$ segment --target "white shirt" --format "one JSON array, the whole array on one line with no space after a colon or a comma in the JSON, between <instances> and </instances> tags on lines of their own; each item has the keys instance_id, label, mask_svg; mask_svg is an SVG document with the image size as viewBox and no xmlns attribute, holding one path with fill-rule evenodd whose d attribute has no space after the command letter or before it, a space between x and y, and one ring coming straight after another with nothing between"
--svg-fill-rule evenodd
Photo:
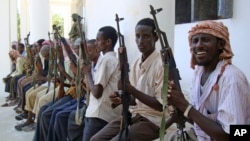
<instances>
[{"instance_id":1,"label":"white shirt","mask_svg":"<svg viewBox=\"0 0 250 141\"><path fill-rule=\"evenodd\" d=\"M110 94L117 90L117 83L120 75L118 58L116 56L115 52L108 52L99 58L96 65L93 73L94 85L98 85L98 84L102 85L103 89L103 91L102 95L99 99L95 98L91 92L90 93L89 105L88 106L86 112L86 117L93 117L102 119L108 122L115 119L121 115L121 106L119 106L114 109L112 109L111 105L112 103L109 97Z\"/></svg>"},{"instance_id":2,"label":"white shirt","mask_svg":"<svg viewBox=\"0 0 250 141\"><path fill-rule=\"evenodd\" d=\"M198 110L204 115L220 124L225 132L229 134L230 130L229 128L231 124L250 124L250 87L248 82L244 74L237 68L233 65L227 65L223 73L218 82L219 87L218 91L212 89L215 83L216 83L217 77L221 70L221 68L224 62L222 61L218 63L218 64L215 70L210 74L209 78L203 87L203 91L201 94L201 88L200 84L203 71L203 67L199 66L196 68L193 81L193 87L191 90L191 98L193 106ZM200 127L195 123L195 130L197 137L199 141L207 141L211 140L209 136L199 128Z\"/></svg>"}]
</instances>

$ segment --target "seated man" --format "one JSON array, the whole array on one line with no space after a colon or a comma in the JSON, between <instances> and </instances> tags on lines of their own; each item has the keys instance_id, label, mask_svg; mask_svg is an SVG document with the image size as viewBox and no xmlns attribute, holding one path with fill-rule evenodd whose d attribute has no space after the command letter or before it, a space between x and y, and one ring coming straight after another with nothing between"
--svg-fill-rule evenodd
<instances>
[{"instance_id":1,"label":"seated man","mask_svg":"<svg viewBox=\"0 0 250 141\"><path fill-rule=\"evenodd\" d=\"M118 59L114 51L115 45L118 39L116 30L111 26L104 26L99 29L96 38L97 49L102 52L103 56L99 58L93 72L91 72L91 66L89 65L83 67L83 71L87 79L87 83L90 89L90 93L89 100L85 116L83 135L83 141L89 141L91 137L99 131L106 125L121 114L121 105L113 109L111 106L111 101L109 98L109 94L117 89L117 83L120 75L119 68Z\"/></svg>"},{"instance_id":2,"label":"seated man","mask_svg":"<svg viewBox=\"0 0 250 141\"><path fill-rule=\"evenodd\" d=\"M35 121L36 123L37 121L37 126L34 138L34 140L46 139L49 132L49 131L53 130L52 125L53 124L54 126L54 122L53 122L50 124L50 120L52 121L54 121L55 117L55 114L53 114L65 108L66 107L63 107L64 104L69 103L68 105L64 105L67 107L72 106L70 105L77 103L72 101L76 100L74 98L76 97L75 90L74 86L71 86L68 90L63 97L57 92L56 97L57 97L55 101L53 101L53 96L51 95L45 95L41 96L37 102L36 108L32 111L37 114ZM59 62L58 67L60 74L64 75L69 81L72 81L73 79L71 70L69 69L70 65L70 58L69 60L66 56L65 61L65 70ZM63 48L69 47L71 46L66 45L62 45ZM59 87L58 85L57 91L60 90L61 84Z\"/></svg>"},{"instance_id":3,"label":"seated man","mask_svg":"<svg viewBox=\"0 0 250 141\"><path fill-rule=\"evenodd\" d=\"M129 109L132 115L131 119L127 119L128 126L127 130L123 128L124 126L123 122L125 118L121 118L119 117L110 122L101 130L90 139L92 141L115 141L119 140L124 141L146 141L153 140L159 137L159 132L162 115L162 103L161 94L163 83L163 67L162 63L161 54L157 51L155 46L158 39L155 29L156 29L153 19L145 18L138 22L135 28L135 40L139 50L143 54L132 64L129 80L125 81L126 92L131 95L131 104L136 104ZM121 104L121 99L118 93L113 93L110 97L114 104L112 105L117 105ZM129 118L129 114L126 116Z\"/></svg>"},{"instance_id":4,"label":"seated man","mask_svg":"<svg viewBox=\"0 0 250 141\"><path fill-rule=\"evenodd\" d=\"M82 120L85 119L80 117L84 117L85 113L85 111L80 111L79 115L80 114L83 114L78 117L77 116L76 114L71 122L70 120L68 124L68 119L71 112L77 108L77 101L74 101L70 103L66 103L62 106L55 109L52 114L52 117L55 116L54 121L52 120L50 120L50 124L49 128L53 129L51 130L49 130L48 137L47 136L48 141L57 141L66 140L67 138L68 137L77 136L80 140L82 135L82 130L77 130L79 131L73 130L76 132L71 135L72 133L71 129L80 129L84 128L79 125L73 124L77 122L76 119L77 118L81 118L79 119ZM94 70L94 66L95 66L100 55L100 54L95 45L95 40L93 39L87 41L87 51L89 55L89 58L92 62L92 73ZM84 100L78 99L80 103L78 108L80 109L84 105L85 105ZM73 138L69 138L75 141L75 137L72 139ZM81 123L79 124L84 124L80 121Z\"/></svg>"},{"instance_id":5,"label":"seated man","mask_svg":"<svg viewBox=\"0 0 250 141\"><path fill-rule=\"evenodd\" d=\"M14 91L13 85L13 81L14 83L15 78L20 76L23 75L23 74L25 70L24 66L25 62L25 58L20 55L18 51L14 50L11 50L9 53L9 55L11 59L16 64L16 68L15 71L14 71L5 78L3 79L6 85L5 86L5 92L9 92L10 93L9 97L11 97L8 99L13 100L8 103L6 103L3 105L1 106L11 106L15 105L12 103L15 103L15 99L17 98L16 93L12 92Z\"/></svg>"},{"instance_id":6,"label":"seated man","mask_svg":"<svg viewBox=\"0 0 250 141\"><path fill-rule=\"evenodd\" d=\"M24 113L21 115L26 116L27 116L27 111L24 110L25 102L26 102L25 97L26 92L33 86L33 83L34 77L30 75L29 76L23 77L22 78L18 80L17 91L18 96L20 100L18 106L13 109L18 113ZM46 77L48 73L48 59L44 59L43 67L42 71L35 75L36 82L37 84L41 84L47 81L47 77ZM39 46L48 45L49 47L50 42L46 41L45 42L42 38L41 40L38 40L37 45ZM40 50L37 51L40 52L39 56L41 53L41 50ZM43 53L48 52L44 50ZM39 49L41 48L39 47L38 47Z\"/></svg>"},{"instance_id":7,"label":"seated man","mask_svg":"<svg viewBox=\"0 0 250 141\"><path fill-rule=\"evenodd\" d=\"M44 89L48 89L46 85L38 85L35 89L35 85L37 85L38 84L34 84L34 86L29 89L25 95L26 100L25 109L26 113L27 111L27 117L28 115L26 122L19 124L15 126L16 130L21 131L25 126L29 126L29 125L34 123L34 119L33 119L35 115L32 113L32 109L33 109L36 96L38 92L44 90ZM37 54L36 58L37 57L38 57L34 63L35 64L35 68L34 70L35 72L32 77L32 83L34 83L34 79L37 79L33 77L38 74L41 73L42 69L42 65L40 57ZM48 51L50 50L45 49L41 49L41 55L47 59L49 58L47 57L50 52ZM22 120L22 115L15 116L17 120ZM45 45L43 46L47 46L47 47L49 46Z\"/></svg>"},{"instance_id":8,"label":"seated man","mask_svg":"<svg viewBox=\"0 0 250 141\"><path fill-rule=\"evenodd\" d=\"M191 52L191 68L195 70L191 91L191 104L187 101L183 95L175 86L174 82L170 82L169 86L168 99L169 103L184 113L185 116L194 122L194 129L198 140L204 140L229 141L230 125L250 125L250 114L249 110L250 104L250 88L249 83L244 73L232 64L233 53L231 49L228 29L222 22L212 21L201 21L190 29L188 39Z\"/></svg>"}]
</instances>

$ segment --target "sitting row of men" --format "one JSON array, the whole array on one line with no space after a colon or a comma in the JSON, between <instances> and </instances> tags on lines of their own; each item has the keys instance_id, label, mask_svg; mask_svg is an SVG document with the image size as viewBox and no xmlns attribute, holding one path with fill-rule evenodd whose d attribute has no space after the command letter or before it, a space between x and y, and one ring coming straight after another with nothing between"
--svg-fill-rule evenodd
<instances>
[{"instance_id":1,"label":"sitting row of men","mask_svg":"<svg viewBox=\"0 0 250 141\"><path fill-rule=\"evenodd\" d=\"M124 118L123 110L123 100L118 90L121 76L120 63L114 49L118 39L116 30L111 26L104 26L99 29L95 39L87 40L86 49L81 48L84 39L78 38L72 43L60 39L53 42L41 39L31 46L30 50L33 49L33 54L28 52L28 57L20 56L21 52L10 50L10 56L16 66L13 72L4 79L6 86L6 92L10 93L7 105L18 104L14 109L19 115L15 116L18 121L25 118L26 122L14 126L17 131L28 131L35 130L34 141L119 141L139 141L154 140L159 138L163 109L162 91L164 71L161 53L156 50L157 35L154 20L145 17L139 21L135 27L135 40L141 54L130 66L129 79L125 79L126 92L130 95L130 104L128 117ZM248 108L250 104L250 87L248 81L243 73L231 63L233 55L230 45L228 29L222 23L214 21L203 21L194 26L189 32L189 42L191 53L191 66L195 71L192 87L190 94L190 100L185 99L184 95L177 87L173 81L169 81L167 94L168 104L179 110L189 122L193 124L194 131L194 137L199 140L229 140L230 124L250 124L250 113ZM80 62L83 53L88 54L91 63L76 63L75 58ZM166 140L171 140L175 136L170 136L170 132L177 129L174 124L167 130ZM166 121L176 111L165 111ZM25 70L31 66L24 63L33 64L35 69ZM59 59L53 59L56 52ZM128 129L124 124L127 119ZM26 59L31 55L33 59ZM56 50L59 45L60 49Z\"/></svg>"}]
</instances>

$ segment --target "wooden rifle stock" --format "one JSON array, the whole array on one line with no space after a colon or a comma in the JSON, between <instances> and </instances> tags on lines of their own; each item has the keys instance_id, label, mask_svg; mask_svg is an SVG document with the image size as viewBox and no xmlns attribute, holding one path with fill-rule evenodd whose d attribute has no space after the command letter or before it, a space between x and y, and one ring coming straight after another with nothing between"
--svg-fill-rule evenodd
<instances>
[{"instance_id":1,"label":"wooden rifle stock","mask_svg":"<svg viewBox=\"0 0 250 141\"><path fill-rule=\"evenodd\" d=\"M86 32L82 31L82 24L80 23L81 19L84 19L80 16L78 16L78 27L80 34L81 42L80 46L82 55L81 56L79 55L83 60L84 65L85 64L89 64L90 62L89 55L87 51L87 45L86 40L85 33Z\"/></svg>"},{"instance_id":2,"label":"wooden rifle stock","mask_svg":"<svg viewBox=\"0 0 250 141\"><path fill-rule=\"evenodd\" d=\"M25 37L24 39L26 50L27 56L27 60L24 67L25 67L26 71L26 76L29 76L33 70L34 69L33 60L34 62L33 58L34 54L31 49L31 44L30 46L29 41L30 31L27 35L26 39Z\"/></svg>"},{"instance_id":3,"label":"wooden rifle stock","mask_svg":"<svg viewBox=\"0 0 250 141\"><path fill-rule=\"evenodd\" d=\"M49 52L49 61L48 59L49 65L47 78L48 82L48 86L46 91L46 95L47 94L50 88L51 82L51 80L53 73L52 74L53 69L56 69L52 66L57 63L55 61L54 63L55 53L54 55L54 50L52 48L52 42L50 36L50 34L52 33L48 32L49 42L50 42L49 47L50 45Z\"/></svg>"},{"instance_id":4,"label":"wooden rifle stock","mask_svg":"<svg viewBox=\"0 0 250 141\"><path fill-rule=\"evenodd\" d=\"M54 37L56 41L56 46L58 53L57 51L58 56L57 54L59 60L58 63L59 64L63 67L64 71L65 70L64 61L63 49L60 43L61 43L60 41L61 37L58 30L59 30L57 26L55 24L53 27L54 33ZM57 99L59 99L64 96L65 93L64 88L64 83L65 79L64 75L60 72L59 80L60 80L59 90L58 92ZM54 91L55 92L56 83L53 84L55 84ZM54 100L55 95L54 93L53 100Z\"/></svg>"},{"instance_id":5,"label":"wooden rifle stock","mask_svg":"<svg viewBox=\"0 0 250 141\"><path fill-rule=\"evenodd\" d=\"M77 63L77 67L76 82L76 86L77 102L76 117L75 115L76 124L80 125L80 124L82 121L83 116L81 112L80 111L80 106L79 108L80 102L80 100L83 93L83 89L82 84L84 83L84 78L85 78L83 74L82 73L81 68L83 64L90 64L89 56L87 51L87 47L86 43L85 34L82 30L82 26L81 21L82 17L80 16L79 15L77 19L78 25L78 30L80 34L81 40L81 42L79 50L79 55ZM88 105L89 99L88 101L89 93L89 89L87 83L86 84L86 92L85 96L87 100L86 105ZM83 80L83 83L80 82L82 82Z\"/></svg>"},{"instance_id":6,"label":"wooden rifle stock","mask_svg":"<svg viewBox=\"0 0 250 141\"><path fill-rule=\"evenodd\" d=\"M30 43L29 45L29 40L30 32L28 33L26 38L24 38L26 49L27 57L27 61L28 61L26 65L26 76L32 75L32 81L33 89L37 88L36 87L36 76L39 71L40 68L41 70L41 66L39 66L42 63L38 62L39 61L37 56L37 52L33 51L32 51ZM37 63L41 63L39 64ZM37 69L37 73L36 71Z\"/></svg>"},{"instance_id":7,"label":"wooden rifle stock","mask_svg":"<svg viewBox=\"0 0 250 141\"><path fill-rule=\"evenodd\" d=\"M181 79L179 73L178 69L177 69L174 57L170 46L169 45L167 38L166 33L160 30L156 17L156 14L160 12L162 9L163 8L156 9L155 10L151 4L150 7L150 14L152 14L155 24L157 34L159 37L160 42L161 46L161 55L164 67L166 65L168 65L169 70L167 75L169 76L167 80L164 77L163 87L163 91L165 87L168 87L168 80L173 80L175 84L177 89L181 90L180 84L179 81ZM165 128L163 129L166 129L172 125L174 123L178 124L177 125L177 128L182 131L185 127L186 118L184 117L182 112L175 108L173 114L171 114L170 119L167 120L165 124ZM167 101L167 91L164 91L163 92L162 95L166 97L162 99ZM167 107L163 107L164 109ZM167 88L166 88L166 90L169 89ZM166 106L168 105L163 105ZM172 116L175 115L177 116Z\"/></svg>"},{"instance_id":8,"label":"wooden rifle stock","mask_svg":"<svg viewBox=\"0 0 250 141\"><path fill-rule=\"evenodd\" d=\"M76 55L75 55L70 47L67 42L65 38L62 37L60 38L62 43L64 46L64 48L70 60L73 64L76 68L77 66L77 59Z\"/></svg>"},{"instance_id":9,"label":"wooden rifle stock","mask_svg":"<svg viewBox=\"0 0 250 141\"><path fill-rule=\"evenodd\" d=\"M125 132L125 137L129 136L128 135L128 127L130 123L131 119L131 114L129 111L130 99L130 95L127 93L126 88L126 79L128 79L129 75L128 76L129 70L129 66L127 57L127 53L124 41L124 37L121 33L120 31L119 22L125 18L119 18L117 13L116 16L115 20L117 24L117 32L119 43L118 54L119 58L120 72L121 70L120 82L118 85L118 90L120 97L121 95L123 110L122 108L122 112L121 129L119 139L119 141ZM113 105L112 107L114 107Z\"/></svg>"}]
</instances>

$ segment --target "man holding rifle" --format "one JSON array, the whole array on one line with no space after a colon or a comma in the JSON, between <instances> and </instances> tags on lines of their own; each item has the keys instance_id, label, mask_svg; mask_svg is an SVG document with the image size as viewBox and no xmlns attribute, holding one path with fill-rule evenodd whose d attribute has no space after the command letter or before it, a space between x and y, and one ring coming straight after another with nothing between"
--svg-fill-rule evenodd
<instances>
[{"instance_id":1,"label":"man holding rifle","mask_svg":"<svg viewBox=\"0 0 250 141\"><path fill-rule=\"evenodd\" d=\"M100 131L95 135L91 139L91 141L103 141L132 140L130 141L137 140L145 141L148 140L153 140L159 137L159 130L162 113L161 94L162 87L163 81L163 69L162 64L161 57L160 53L156 51L155 44L158 39L158 37L155 31L155 25L153 20L149 18L145 18L138 22L135 28L136 42L139 50L142 54L135 62L130 70L130 81L127 80L125 86L126 84L127 92L133 97L131 100L131 104L137 104L132 108L131 106L130 111L132 115L130 124L128 136L124 133L121 139L119 136L121 118L118 118L112 121ZM117 93L113 93L110 97L114 104L118 105L121 104L121 99Z\"/></svg>"},{"instance_id":2,"label":"man holding rifle","mask_svg":"<svg viewBox=\"0 0 250 141\"><path fill-rule=\"evenodd\" d=\"M217 140L218 141L229 141L230 125L236 124L237 125L241 124L242 125L250 124L250 114L249 110L250 104L250 95L249 93L250 89L249 84L244 74L235 66L231 62L233 55L230 45L228 28L223 23L214 21L201 21L189 31L189 36L188 36L191 54L191 67L195 70L190 94L191 104L186 100L181 92L176 89L174 82L170 81L168 93L168 102L175 107L184 113L184 116L188 118L194 122L195 133L199 141Z\"/></svg>"},{"instance_id":3,"label":"man holding rifle","mask_svg":"<svg viewBox=\"0 0 250 141\"><path fill-rule=\"evenodd\" d=\"M91 137L95 134L111 121L120 115L121 111L121 106L112 109L111 105L112 103L109 98L109 94L116 90L117 86L118 79L120 74L119 71L119 66L118 59L114 51L115 45L117 41L117 36L116 31L113 27L109 26L104 26L99 29L96 37L96 41L97 49L103 53L103 56L99 58L94 68L93 75L91 72L91 65L84 66L83 71L85 74L90 91L89 104L86 110L84 126L83 137L83 141L89 141Z\"/></svg>"}]
</instances>

